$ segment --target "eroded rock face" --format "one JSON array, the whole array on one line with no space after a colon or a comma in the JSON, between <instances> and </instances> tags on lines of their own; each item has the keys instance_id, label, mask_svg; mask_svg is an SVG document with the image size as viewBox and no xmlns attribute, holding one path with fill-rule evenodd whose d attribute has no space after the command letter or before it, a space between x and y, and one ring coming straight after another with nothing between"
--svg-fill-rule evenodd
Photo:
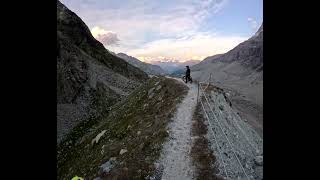
<instances>
[{"instance_id":1,"label":"eroded rock face","mask_svg":"<svg viewBox=\"0 0 320 180\"><path fill-rule=\"evenodd\" d=\"M91 117L95 117L102 113L107 113L106 110L121 99L126 96L148 78L148 75L139 69L129 64L120 58L112 54L99 42L92 36L90 30L80 18L57 0L57 130L57 141L60 142L67 133L79 123Z\"/></svg>"}]
</instances>

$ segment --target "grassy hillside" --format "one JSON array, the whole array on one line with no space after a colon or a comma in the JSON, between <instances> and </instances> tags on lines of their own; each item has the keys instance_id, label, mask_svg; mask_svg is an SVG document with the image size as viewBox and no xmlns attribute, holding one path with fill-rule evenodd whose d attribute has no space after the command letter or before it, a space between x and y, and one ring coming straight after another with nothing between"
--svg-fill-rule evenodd
<instances>
[{"instance_id":1,"label":"grassy hillside","mask_svg":"<svg viewBox=\"0 0 320 180\"><path fill-rule=\"evenodd\" d=\"M64 179L68 180L77 175L89 180L99 176L107 179L118 178L143 179L154 172L153 162L158 158L161 148L167 134L166 126L176 109L176 105L183 97L187 91L187 87L180 83L172 79L161 77L154 77L146 82L145 84L137 89L123 101L118 103L112 107L110 113L106 113L97 119L92 119L86 123L79 124L65 140L59 144L57 151L58 153L58 179ZM110 172L104 171L99 167L108 161L111 162L113 167ZM97 143L92 141L100 132L104 133ZM120 155L121 150L126 153Z\"/></svg>"}]
</instances>

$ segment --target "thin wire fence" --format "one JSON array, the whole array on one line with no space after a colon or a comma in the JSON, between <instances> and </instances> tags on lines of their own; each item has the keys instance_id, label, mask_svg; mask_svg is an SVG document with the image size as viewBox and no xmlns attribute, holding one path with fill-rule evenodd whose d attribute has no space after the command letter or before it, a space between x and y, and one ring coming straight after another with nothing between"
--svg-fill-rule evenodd
<instances>
[{"instance_id":1,"label":"thin wire fence","mask_svg":"<svg viewBox=\"0 0 320 180\"><path fill-rule=\"evenodd\" d=\"M213 119L216 121L223 135L232 151L235 158L236 158L240 168L242 172L243 172L247 179L250 179L245 169L241 163L235 151L233 143L231 143L229 139L223 130L223 129L218 118L217 118L209 101L205 93L205 92L207 89L211 84L211 79L212 75L210 72L210 75L207 80L202 82L198 82L197 102L199 102L200 101L202 108L208 120L210 128L207 129L210 129L214 137L215 142L217 147L218 153L219 153L221 158L222 158L222 155L221 150L219 145L215 134L212 128L213 127L211 124L211 120L208 115L207 112L204 107L204 103L202 101L202 95L203 95L208 106L214 117ZM225 174L228 179L229 177L226 169L226 165L223 159L222 159L222 163ZM206 86L203 90L202 85L206 85ZM204 83L207 81L208 81L208 83Z\"/></svg>"}]
</instances>

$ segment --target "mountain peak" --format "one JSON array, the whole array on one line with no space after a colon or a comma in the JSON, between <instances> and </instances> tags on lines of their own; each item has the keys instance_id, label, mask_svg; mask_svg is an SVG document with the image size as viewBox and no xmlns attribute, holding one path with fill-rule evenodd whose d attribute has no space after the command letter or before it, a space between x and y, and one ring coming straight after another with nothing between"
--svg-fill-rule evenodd
<instances>
[{"instance_id":1,"label":"mountain peak","mask_svg":"<svg viewBox=\"0 0 320 180\"><path fill-rule=\"evenodd\" d=\"M256 37L263 33L263 21L262 23L258 30L253 37Z\"/></svg>"}]
</instances>

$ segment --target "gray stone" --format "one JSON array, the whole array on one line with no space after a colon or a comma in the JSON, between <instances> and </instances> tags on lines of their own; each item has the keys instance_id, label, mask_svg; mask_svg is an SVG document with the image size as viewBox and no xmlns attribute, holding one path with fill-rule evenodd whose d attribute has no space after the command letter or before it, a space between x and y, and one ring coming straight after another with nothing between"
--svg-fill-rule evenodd
<instances>
[{"instance_id":1,"label":"gray stone","mask_svg":"<svg viewBox=\"0 0 320 180\"><path fill-rule=\"evenodd\" d=\"M148 92L149 97L152 92L153 94L153 92L155 88L151 88Z\"/></svg>"},{"instance_id":2,"label":"gray stone","mask_svg":"<svg viewBox=\"0 0 320 180\"><path fill-rule=\"evenodd\" d=\"M121 155L127 152L129 152L125 149L121 149L119 153Z\"/></svg>"},{"instance_id":3,"label":"gray stone","mask_svg":"<svg viewBox=\"0 0 320 180\"><path fill-rule=\"evenodd\" d=\"M107 173L111 171L111 170L114 166L116 163L116 157L111 157L108 161L101 165L98 173L100 175L103 173ZM101 177L95 177L99 179Z\"/></svg>"},{"instance_id":4,"label":"gray stone","mask_svg":"<svg viewBox=\"0 0 320 180\"><path fill-rule=\"evenodd\" d=\"M104 152L104 149L105 145L103 145L101 149L101 153L103 156Z\"/></svg>"},{"instance_id":5,"label":"gray stone","mask_svg":"<svg viewBox=\"0 0 320 180\"><path fill-rule=\"evenodd\" d=\"M245 166L245 168L249 169L250 166L248 166L250 165L246 163Z\"/></svg>"},{"instance_id":6,"label":"gray stone","mask_svg":"<svg viewBox=\"0 0 320 180\"><path fill-rule=\"evenodd\" d=\"M104 130L96 136L92 141L92 144L96 143L97 144L101 137L105 134L106 130Z\"/></svg>"},{"instance_id":7,"label":"gray stone","mask_svg":"<svg viewBox=\"0 0 320 180\"><path fill-rule=\"evenodd\" d=\"M156 88L157 91L161 89L163 87L160 85L159 84Z\"/></svg>"},{"instance_id":8,"label":"gray stone","mask_svg":"<svg viewBox=\"0 0 320 180\"><path fill-rule=\"evenodd\" d=\"M256 165L261 166L263 165L263 156L256 156L254 160Z\"/></svg>"},{"instance_id":9,"label":"gray stone","mask_svg":"<svg viewBox=\"0 0 320 180\"><path fill-rule=\"evenodd\" d=\"M148 96L148 100L149 99L153 98L154 94L154 92L153 92Z\"/></svg>"}]
</instances>

